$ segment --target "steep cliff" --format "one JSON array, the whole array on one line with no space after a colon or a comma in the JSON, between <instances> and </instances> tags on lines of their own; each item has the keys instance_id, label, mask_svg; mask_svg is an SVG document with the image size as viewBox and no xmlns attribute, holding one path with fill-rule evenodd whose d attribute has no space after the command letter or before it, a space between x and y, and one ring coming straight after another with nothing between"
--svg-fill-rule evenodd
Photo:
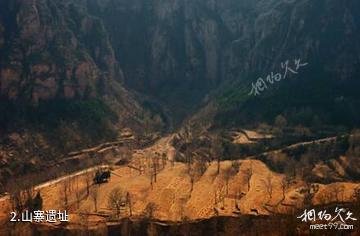
<instances>
[{"instance_id":1,"label":"steep cliff","mask_svg":"<svg viewBox=\"0 0 360 236\"><path fill-rule=\"evenodd\" d=\"M360 103L360 98L356 90L360 84L360 47L359 43L360 33L360 6L358 1L303 1L275 1L262 11L250 25L253 30L250 43L246 43L246 38L242 36L232 42L230 53L229 71L235 71L230 76L242 78L224 89L218 98L221 112L215 119L219 125L255 123L261 121L272 122L277 115L282 114L288 119L290 124L313 125L344 125L350 127L355 127L360 124L358 107ZM286 66L282 67L281 63L289 60L289 68L296 69L294 59L299 59L307 64L295 73L288 70L288 77L276 83L271 83L267 76L274 72L284 75ZM255 84L260 77L268 84L260 96L248 96L252 88L251 82ZM251 50L245 49L247 44Z\"/></svg>"},{"instance_id":2,"label":"steep cliff","mask_svg":"<svg viewBox=\"0 0 360 236\"><path fill-rule=\"evenodd\" d=\"M109 36L100 19L90 15L84 7L85 3L70 0L58 2L42 0L1 1L0 10L0 93L3 112L2 121L3 125L9 124L13 114L9 110L18 110L10 108L19 106L28 111L27 107L37 108L47 106L50 101L62 100L82 101L99 99L102 101L119 115L120 121L136 120L142 111L133 95L123 88L122 83L124 79L123 74L114 55L114 51L109 40Z\"/></svg>"},{"instance_id":3,"label":"steep cliff","mask_svg":"<svg viewBox=\"0 0 360 236\"><path fill-rule=\"evenodd\" d=\"M269 73L279 71L281 62L288 60L300 59L308 63L307 68L296 77L298 82L292 81L282 82L280 87L289 87L288 93L279 97L291 95L296 92L294 98L315 98L324 95L322 99L334 99L340 97L352 97L356 92L353 88L359 85L359 24L360 7L357 1L320 0L315 2L308 0L295 1L281 0L266 1L262 0L245 0L241 1L227 0L222 1L204 0L178 0L170 1L158 0L152 1L138 0L134 1L114 0L103 1L88 0L87 5L91 13L103 19L104 25L111 36L110 41L114 48L115 55L124 71L126 85L140 92L152 95L173 110L176 117L181 119L190 113L201 103L208 92L221 87L220 92L225 90L225 106L237 102L233 97L245 97L237 91L244 90L250 92L250 83ZM222 87L230 87L237 90L230 92ZM296 89L300 85L302 89ZM280 86L275 86L275 90Z\"/></svg>"},{"instance_id":4,"label":"steep cliff","mask_svg":"<svg viewBox=\"0 0 360 236\"><path fill-rule=\"evenodd\" d=\"M151 126L157 123L157 129L161 131L163 122L159 116L154 116L148 109L144 109L135 95L124 88L122 84L124 77L117 61L107 32L101 20L87 12L85 2L68 0L62 1L32 0L5 0L0 2L0 160L1 164L0 177L21 174L31 170L40 163L61 157L69 152L116 139L121 129L126 127L142 134L144 125ZM1 170L10 171L4 174Z\"/></svg>"},{"instance_id":5,"label":"steep cliff","mask_svg":"<svg viewBox=\"0 0 360 236\"><path fill-rule=\"evenodd\" d=\"M96 85L110 79L121 79L121 72L117 67L113 52L106 33L100 21L85 14L81 9L68 1L57 3L46 1L2 1L1 13L5 38L1 58L1 94L11 99L24 99L36 104L41 100L46 100L57 97L72 98L78 97L95 96L101 92Z\"/></svg>"}]
</instances>

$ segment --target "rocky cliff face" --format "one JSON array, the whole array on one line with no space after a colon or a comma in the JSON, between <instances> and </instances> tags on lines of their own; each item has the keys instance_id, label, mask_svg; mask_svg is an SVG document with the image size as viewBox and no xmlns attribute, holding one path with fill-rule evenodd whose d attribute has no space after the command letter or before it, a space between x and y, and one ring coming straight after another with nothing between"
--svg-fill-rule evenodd
<instances>
[{"instance_id":1,"label":"rocky cliff face","mask_svg":"<svg viewBox=\"0 0 360 236\"><path fill-rule=\"evenodd\" d=\"M111 41L118 59L124 71L126 85L137 90L154 96L168 106L173 108L176 116L182 117L198 104L206 93L222 79L222 54L225 44L231 35L228 29L224 25L218 13L208 7L206 1L186 1L182 0L168 1L159 0L150 2L141 0L133 1L112 0L108 1L96 1L89 0L88 5L90 11L104 20L104 24L111 36Z\"/></svg>"},{"instance_id":2,"label":"rocky cliff face","mask_svg":"<svg viewBox=\"0 0 360 236\"><path fill-rule=\"evenodd\" d=\"M92 97L102 93L99 84L106 84L106 80L111 79L121 80L122 76L116 62L112 48L109 43L108 36L100 20L89 16L79 7L74 5L71 1L64 1L57 3L37 0L29 1L2 1L1 6L2 23L0 29L1 45L1 65L0 69L1 95L13 99L25 99L37 104L39 100L48 100L56 97L75 98Z\"/></svg>"},{"instance_id":3,"label":"rocky cliff face","mask_svg":"<svg viewBox=\"0 0 360 236\"><path fill-rule=\"evenodd\" d=\"M143 133L144 119L148 127L153 124L155 119L160 131L162 127L162 120L157 116L151 118L151 112L145 111L134 94L130 93L122 84L124 77L117 60L107 32L101 19L89 14L86 8L86 1L69 0L61 1L35 0L2 0L0 4L0 161L7 164L2 165L4 170L10 170L10 175L23 174L24 170L32 168L18 168L18 164L28 164L30 159L41 162L60 157L68 152L116 139L120 130L125 127L131 128L136 132ZM19 137L20 142L13 142L12 137ZM0 180L3 175L0 170Z\"/></svg>"},{"instance_id":4,"label":"rocky cliff face","mask_svg":"<svg viewBox=\"0 0 360 236\"><path fill-rule=\"evenodd\" d=\"M308 0L295 1L275 0L267 1L261 0L225 1L199 0L190 1L184 0L165 1L161 0L150 1L140 0L133 1L115 0L102 1L88 0L87 4L89 11L101 18L110 35L115 54L124 71L126 84L139 91L151 94L177 110L177 115L184 115L201 101L205 94L227 81L239 81L244 84L244 79L250 77L254 80L280 68L281 62L298 58L308 62L310 66L307 74L302 74L301 78L309 78L316 73L318 77L328 77L328 84L332 80L345 80L352 84L359 83L353 79L359 75L360 50L359 42L359 3L355 1L320 0L315 2Z\"/></svg>"},{"instance_id":5,"label":"rocky cliff face","mask_svg":"<svg viewBox=\"0 0 360 236\"><path fill-rule=\"evenodd\" d=\"M175 0L171 1L159 0L150 1L140 0L92 0L52 2L43 0L21 1L8 1L1 2L0 34L1 70L0 79L1 95L13 99L23 98L37 104L39 100L57 97L93 97L111 90L108 85L113 82L124 81L126 86L143 94L149 95L170 109L180 121L201 103L203 99L210 91L233 81L248 86L249 79L254 80L273 71L279 70L281 61L299 58L309 63L306 73L302 73L299 78L308 87L319 87L322 83L330 84L329 91L336 87L345 92L336 92L334 98L348 94L352 97L356 92L353 88L360 83L356 78L359 74L360 53L359 38L359 2L354 0L348 1L324 0L315 1L305 0L298 1L280 0L245 0L241 1L229 0L220 1L206 0Z\"/></svg>"},{"instance_id":6,"label":"rocky cliff face","mask_svg":"<svg viewBox=\"0 0 360 236\"><path fill-rule=\"evenodd\" d=\"M123 73L115 56L113 47L109 39L110 37L104 25L102 20L90 14L86 7L86 1L76 1L70 0L55 2L44 0L19 0L15 1L5 0L0 2L0 96L2 102L9 101L13 104L27 105L36 107L39 103L65 99L70 100L84 100L99 99L105 102L118 115L120 124L124 126L141 125L142 119L147 116L135 97L124 88L122 84L124 79ZM7 104L2 104L2 113L8 113ZM6 117L1 121L12 119Z\"/></svg>"}]
</instances>

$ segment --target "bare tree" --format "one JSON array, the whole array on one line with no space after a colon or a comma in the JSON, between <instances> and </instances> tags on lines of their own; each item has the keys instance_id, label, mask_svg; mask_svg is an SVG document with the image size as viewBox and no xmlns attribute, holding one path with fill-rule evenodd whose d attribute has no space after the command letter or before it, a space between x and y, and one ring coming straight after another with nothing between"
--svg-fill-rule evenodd
<instances>
[{"instance_id":1,"label":"bare tree","mask_svg":"<svg viewBox=\"0 0 360 236\"><path fill-rule=\"evenodd\" d=\"M199 158L195 163L194 167L195 171L199 177L203 176L203 175L206 171L207 169L206 160L202 158Z\"/></svg>"},{"instance_id":2,"label":"bare tree","mask_svg":"<svg viewBox=\"0 0 360 236\"><path fill-rule=\"evenodd\" d=\"M241 199L244 195L241 193L240 188L241 187L237 188L236 193L236 195L234 201L234 205L237 210L240 211L240 208L238 204L238 201L241 200Z\"/></svg>"},{"instance_id":3,"label":"bare tree","mask_svg":"<svg viewBox=\"0 0 360 236\"><path fill-rule=\"evenodd\" d=\"M217 191L215 188L214 195L214 205L216 206L218 202L218 196Z\"/></svg>"},{"instance_id":4,"label":"bare tree","mask_svg":"<svg viewBox=\"0 0 360 236\"><path fill-rule=\"evenodd\" d=\"M29 209L31 211L36 210L40 210L38 209L34 209L34 201L35 191L33 187L28 187L24 189L23 192L25 199L25 207Z\"/></svg>"},{"instance_id":5,"label":"bare tree","mask_svg":"<svg viewBox=\"0 0 360 236\"><path fill-rule=\"evenodd\" d=\"M81 196L81 192L79 188L79 182L77 179L76 184L76 189L75 194L77 206L78 210L80 208Z\"/></svg>"},{"instance_id":6,"label":"bare tree","mask_svg":"<svg viewBox=\"0 0 360 236\"><path fill-rule=\"evenodd\" d=\"M148 163L150 178L150 183L152 191L153 189L153 183L157 181L157 175L159 171L159 162L160 158L159 157L159 153L156 152L149 161Z\"/></svg>"},{"instance_id":7,"label":"bare tree","mask_svg":"<svg viewBox=\"0 0 360 236\"><path fill-rule=\"evenodd\" d=\"M224 185L219 183L217 188L216 189L214 193L214 205L216 206L220 203L222 203L221 208L224 209L225 203L225 187Z\"/></svg>"},{"instance_id":8,"label":"bare tree","mask_svg":"<svg viewBox=\"0 0 360 236\"><path fill-rule=\"evenodd\" d=\"M118 219L119 217L120 219L121 210L124 205L126 200L124 201L125 192L120 188L115 188L110 194L108 198L108 207L114 211Z\"/></svg>"},{"instance_id":9,"label":"bare tree","mask_svg":"<svg viewBox=\"0 0 360 236\"><path fill-rule=\"evenodd\" d=\"M179 203L180 207L180 219L182 220L187 217L186 214L186 208L185 208L187 200L186 198L181 198L179 199L180 201L180 205Z\"/></svg>"},{"instance_id":10,"label":"bare tree","mask_svg":"<svg viewBox=\"0 0 360 236\"><path fill-rule=\"evenodd\" d=\"M98 210L98 197L99 187L98 185L94 185L90 192L90 197L92 200L94 204L94 207L96 213Z\"/></svg>"},{"instance_id":11,"label":"bare tree","mask_svg":"<svg viewBox=\"0 0 360 236\"><path fill-rule=\"evenodd\" d=\"M130 163L128 166L128 167L133 168L139 172L139 176L140 175L144 172L146 168L146 164L143 163L142 159L137 159L133 162L134 164L134 165L133 167Z\"/></svg>"},{"instance_id":12,"label":"bare tree","mask_svg":"<svg viewBox=\"0 0 360 236\"><path fill-rule=\"evenodd\" d=\"M222 185L219 193L220 200L222 203L222 204L221 208L224 209L225 207L225 195L226 195L225 193L226 189L224 185Z\"/></svg>"},{"instance_id":13,"label":"bare tree","mask_svg":"<svg viewBox=\"0 0 360 236\"><path fill-rule=\"evenodd\" d=\"M190 178L191 186L191 193L193 190L193 186L195 182L195 181L199 180L204 173L205 173L207 168L206 163L203 159L200 159L198 160L190 166L190 169L188 169L188 174Z\"/></svg>"},{"instance_id":14,"label":"bare tree","mask_svg":"<svg viewBox=\"0 0 360 236\"><path fill-rule=\"evenodd\" d=\"M27 186L21 182L15 182L11 185L10 194L10 199L12 204L12 208L19 214L29 207L29 205L32 205L32 203L34 192L33 188Z\"/></svg>"},{"instance_id":15,"label":"bare tree","mask_svg":"<svg viewBox=\"0 0 360 236\"><path fill-rule=\"evenodd\" d=\"M163 153L162 156L161 161L162 159L162 169L165 169L167 162L167 157L165 153Z\"/></svg>"},{"instance_id":16,"label":"bare tree","mask_svg":"<svg viewBox=\"0 0 360 236\"><path fill-rule=\"evenodd\" d=\"M169 153L168 151L169 156L170 164L171 162L171 167L174 167L175 163L176 157L178 154L178 150L173 147L171 147Z\"/></svg>"},{"instance_id":17,"label":"bare tree","mask_svg":"<svg viewBox=\"0 0 360 236\"><path fill-rule=\"evenodd\" d=\"M250 161L250 165L244 172L245 177L247 182L248 188L248 193L250 190L250 182L253 174L253 170L252 161Z\"/></svg>"},{"instance_id":18,"label":"bare tree","mask_svg":"<svg viewBox=\"0 0 360 236\"><path fill-rule=\"evenodd\" d=\"M283 179L282 177L281 183L282 195L282 200L279 202L283 202L285 199L286 195L286 191L289 185L288 186L288 181L286 177L286 175Z\"/></svg>"},{"instance_id":19,"label":"bare tree","mask_svg":"<svg viewBox=\"0 0 360 236\"><path fill-rule=\"evenodd\" d=\"M237 160L233 160L231 164L231 169L232 175L235 175L239 172L240 168L240 164Z\"/></svg>"},{"instance_id":20,"label":"bare tree","mask_svg":"<svg viewBox=\"0 0 360 236\"><path fill-rule=\"evenodd\" d=\"M152 168L151 167L149 173L150 171L149 175L150 181L151 190L153 190L153 185L154 173L154 169Z\"/></svg>"},{"instance_id":21,"label":"bare tree","mask_svg":"<svg viewBox=\"0 0 360 236\"><path fill-rule=\"evenodd\" d=\"M129 212L131 218L132 215L132 205L131 196L129 192L127 192L126 197L126 202L129 208Z\"/></svg>"},{"instance_id":22,"label":"bare tree","mask_svg":"<svg viewBox=\"0 0 360 236\"><path fill-rule=\"evenodd\" d=\"M240 166L239 162L235 161L233 161L231 167L226 169L224 173L224 177L226 186L226 195L228 195L229 185L229 183L230 179L238 173Z\"/></svg>"},{"instance_id":23,"label":"bare tree","mask_svg":"<svg viewBox=\"0 0 360 236\"><path fill-rule=\"evenodd\" d=\"M62 200L64 210L68 210L69 206L69 202L70 186L70 181L71 180L67 179L62 182L60 192Z\"/></svg>"},{"instance_id":24,"label":"bare tree","mask_svg":"<svg viewBox=\"0 0 360 236\"><path fill-rule=\"evenodd\" d=\"M216 157L217 163L217 174L221 173L220 172L220 166L222 155L223 149L223 145L221 141L217 136L216 138L214 138L211 148L211 152L214 158L215 157Z\"/></svg>"},{"instance_id":25,"label":"bare tree","mask_svg":"<svg viewBox=\"0 0 360 236\"><path fill-rule=\"evenodd\" d=\"M90 193L90 189L92 178L92 176L90 172L86 171L85 175L86 189L86 196L88 197Z\"/></svg>"},{"instance_id":26,"label":"bare tree","mask_svg":"<svg viewBox=\"0 0 360 236\"><path fill-rule=\"evenodd\" d=\"M159 170L159 153L155 153L155 155L152 159L152 165L153 171L154 181L156 184L157 179L157 175Z\"/></svg>"},{"instance_id":27,"label":"bare tree","mask_svg":"<svg viewBox=\"0 0 360 236\"><path fill-rule=\"evenodd\" d=\"M195 181L196 176L196 172L195 172L194 168L191 168L188 173L190 178L191 188L190 192L194 191L193 190L193 186Z\"/></svg>"},{"instance_id":28,"label":"bare tree","mask_svg":"<svg viewBox=\"0 0 360 236\"><path fill-rule=\"evenodd\" d=\"M273 178L271 173L269 173L266 178L267 179L263 180L263 182L265 186L266 192L267 192L269 196L269 200L270 202L272 198L273 188Z\"/></svg>"},{"instance_id":29,"label":"bare tree","mask_svg":"<svg viewBox=\"0 0 360 236\"><path fill-rule=\"evenodd\" d=\"M229 168L225 170L224 175L225 182L226 188L226 195L228 195L229 183L229 182L231 178L233 173L232 174L231 168Z\"/></svg>"},{"instance_id":30,"label":"bare tree","mask_svg":"<svg viewBox=\"0 0 360 236\"><path fill-rule=\"evenodd\" d=\"M305 181L305 190L303 204L306 207L308 207L312 205L313 204L312 201L315 195L319 190L319 186L317 185L311 184Z\"/></svg>"}]
</instances>

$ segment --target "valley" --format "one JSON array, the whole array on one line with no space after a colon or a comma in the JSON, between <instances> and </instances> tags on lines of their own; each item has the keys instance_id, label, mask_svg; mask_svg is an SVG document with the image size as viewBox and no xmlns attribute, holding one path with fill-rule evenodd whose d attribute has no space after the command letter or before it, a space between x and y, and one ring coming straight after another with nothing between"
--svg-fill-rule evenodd
<instances>
[{"instance_id":1,"label":"valley","mask_svg":"<svg viewBox=\"0 0 360 236\"><path fill-rule=\"evenodd\" d=\"M222 235L359 235L360 209L360 55L360 2L356 0L151 0L0 0L0 235L30 236L37 235L116 235L183 236ZM27 211L67 210L70 220L55 223L11 221L11 211L20 216ZM355 224L349 231L315 231L310 225L343 222ZM329 213L353 213L347 220L328 220ZM315 215L312 221L298 217L307 213Z\"/></svg>"}]
</instances>

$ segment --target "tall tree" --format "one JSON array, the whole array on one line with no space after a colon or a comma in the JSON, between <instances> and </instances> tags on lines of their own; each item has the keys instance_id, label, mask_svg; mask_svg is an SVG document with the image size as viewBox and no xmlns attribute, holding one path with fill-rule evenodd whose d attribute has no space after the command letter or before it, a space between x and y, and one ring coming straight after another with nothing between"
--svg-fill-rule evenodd
<instances>
[{"instance_id":1,"label":"tall tree","mask_svg":"<svg viewBox=\"0 0 360 236\"><path fill-rule=\"evenodd\" d=\"M217 161L217 174L221 173L220 172L220 165L222 157L223 151L223 144L220 138L219 138L217 134L213 139L213 140L211 148L211 152L213 156Z\"/></svg>"},{"instance_id":2,"label":"tall tree","mask_svg":"<svg viewBox=\"0 0 360 236\"><path fill-rule=\"evenodd\" d=\"M120 188L115 188L110 194L108 198L108 207L114 211L117 218L120 218L121 210L124 203L125 192Z\"/></svg>"},{"instance_id":3,"label":"tall tree","mask_svg":"<svg viewBox=\"0 0 360 236\"><path fill-rule=\"evenodd\" d=\"M99 189L99 185L94 185L90 192L90 196L94 204L94 207L96 213L98 210L98 197Z\"/></svg>"}]
</instances>

